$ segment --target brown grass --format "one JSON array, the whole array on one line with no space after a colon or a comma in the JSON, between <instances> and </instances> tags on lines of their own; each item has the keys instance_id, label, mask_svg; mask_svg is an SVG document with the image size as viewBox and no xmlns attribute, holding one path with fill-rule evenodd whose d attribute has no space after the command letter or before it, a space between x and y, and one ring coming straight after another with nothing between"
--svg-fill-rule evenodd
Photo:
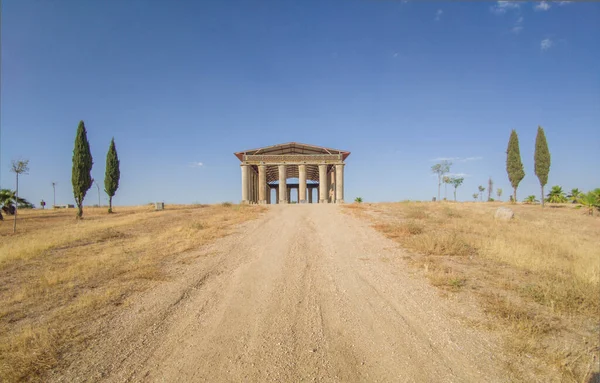
<instances>
[{"instance_id":1,"label":"brown grass","mask_svg":"<svg viewBox=\"0 0 600 383\"><path fill-rule=\"evenodd\" d=\"M231 232L234 225L258 216L263 208L225 204L219 206L170 206L159 212L148 206L116 209L117 214L107 215L105 209L86 208L83 221L75 221L73 210L21 211L19 217L17 235L12 235L12 224L0 223L0 381L42 380L46 372L59 364L64 353L82 346L89 337L86 327L95 318L114 314L117 307L123 305L131 295L169 278L164 269L171 262L183 261L184 252L195 249Z\"/></svg>"},{"instance_id":2,"label":"brown grass","mask_svg":"<svg viewBox=\"0 0 600 383\"><path fill-rule=\"evenodd\" d=\"M509 205L515 212L515 219L508 222L494 220L494 212L502 203L396 203L366 205L353 209L353 213L373 221L374 227L411 251L410 264L420 269L434 286L461 294L475 294L489 318L488 327L501 331L506 340L507 350L517 357L536 357L549 369L556 369L563 381L586 381L592 372L598 372L598 354L599 350L598 321L600 306L600 219L566 205L561 208L543 208L539 206Z\"/></svg>"}]
</instances>

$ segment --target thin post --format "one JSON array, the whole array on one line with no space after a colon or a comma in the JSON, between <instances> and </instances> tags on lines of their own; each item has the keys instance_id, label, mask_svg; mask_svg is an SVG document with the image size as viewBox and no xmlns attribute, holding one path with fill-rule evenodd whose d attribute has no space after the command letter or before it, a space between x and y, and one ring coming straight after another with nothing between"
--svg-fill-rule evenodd
<instances>
[{"instance_id":1,"label":"thin post","mask_svg":"<svg viewBox=\"0 0 600 383\"><path fill-rule=\"evenodd\" d=\"M19 187L18 180L19 173L18 172L14 172L16 173L16 183L15 202L15 210L14 219L13 230L13 234L16 233L17 216L18 208L18 191Z\"/></svg>"}]
</instances>

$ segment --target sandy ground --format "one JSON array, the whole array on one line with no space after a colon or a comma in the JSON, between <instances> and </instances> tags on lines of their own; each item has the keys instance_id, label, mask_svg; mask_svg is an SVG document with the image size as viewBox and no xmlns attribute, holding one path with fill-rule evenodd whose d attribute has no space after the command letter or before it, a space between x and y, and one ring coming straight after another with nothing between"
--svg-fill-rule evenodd
<instances>
[{"instance_id":1,"label":"sandy ground","mask_svg":"<svg viewBox=\"0 0 600 383\"><path fill-rule=\"evenodd\" d=\"M410 274L402 259L403 252L398 246L369 227L367 223L342 213L340 207L333 205L272 206L260 219L242 224L237 232L193 253L193 261L170 270L171 279L142 294L109 322L97 325L97 336L82 354L67 356L73 363L50 376L51 381L70 382L90 381L207 382L245 381L250 382L276 381L281 382L319 381L420 382L498 382L512 380L503 370L503 357L497 341L488 334L463 324L462 318L476 318L481 315L476 306L443 297L424 280Z\"/></svg>"}]
</instances>

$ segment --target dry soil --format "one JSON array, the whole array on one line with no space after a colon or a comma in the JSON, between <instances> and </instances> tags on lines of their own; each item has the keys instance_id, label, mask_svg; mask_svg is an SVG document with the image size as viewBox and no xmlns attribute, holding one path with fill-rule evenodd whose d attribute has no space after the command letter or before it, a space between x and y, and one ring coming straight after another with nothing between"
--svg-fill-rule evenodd
<instances>
[{"instance_id":1,"label":"dry soil","mask_svg":"<svg viewBox=\"0 0 600 383\"><path fill-rule=\"evenodd\" d=\"M193 252L197 257L190 264L173 266L170 280L138 296L115 318L95 329L98 335L81 355L70 355L73 363L48 377L53 381L65 382L98 381L114 382L137 381L160 382L291 381L448 382L491 382L512 381L503 368L504 357L497 339L482 330L463 324L461 317L479 318L480 314L476 305L444 298L422 278L414 276L402 265L403 249L370 227L368 223L341 213L339 205L290 205L272 207L259 219L242 224L235 233Z\"/></svg>"}]
</instances>

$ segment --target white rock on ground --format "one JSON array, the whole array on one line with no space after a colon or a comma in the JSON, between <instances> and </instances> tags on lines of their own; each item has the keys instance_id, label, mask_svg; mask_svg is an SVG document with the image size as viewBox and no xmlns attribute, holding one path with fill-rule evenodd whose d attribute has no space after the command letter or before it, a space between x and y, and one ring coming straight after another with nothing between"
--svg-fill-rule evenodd
<instances>
[{"instance_id":1,"label":"white rock on ground","mask_svg":"<svg viewBox=\"0 0 600 383\"><path fill-rule=\"evenodd\" d=\"M511 208L501 207L496 210L495 214L495 218L508 221L514 218L514 213Z\"/></svg>"}]
</instances>

